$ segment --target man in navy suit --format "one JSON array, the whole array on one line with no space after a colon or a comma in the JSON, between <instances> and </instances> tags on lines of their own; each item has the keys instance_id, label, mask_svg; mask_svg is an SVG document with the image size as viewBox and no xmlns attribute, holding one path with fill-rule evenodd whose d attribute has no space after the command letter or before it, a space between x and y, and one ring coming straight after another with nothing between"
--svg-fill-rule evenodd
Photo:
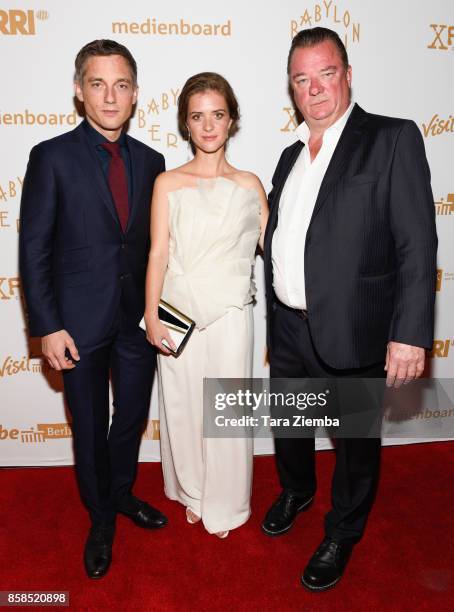
<instances>
[{"instance_id":1,"label":"man in navy suit","mask_svg":"<svg viewBox=\"0 0 454 612\"><path fill-rule=\"evenodd\" d=\"M84 46L76 56L75 95L85 110L85 119L75 130L39 144L32 149L25 178L21 208L20 269L28 310L30 335L41 337L43 355L54 369L62 371L67 402L72 416L76 468L81 495L88 509L92 524L85 547L84 562L89 578L100 578L108 571L111 561L116 513L120 512L142 527L150 529L163 527L168 521L164 515L132 494L142 429L148 412L156 355L138 324L144 312L144 288L149 245L150 205L154 178L166 168L163 156L142 143L126 135L125 128L137 99L137 64L127 48L111 40L96 40ZM113 382L114 412L109 428L109 376Z\"/></svg>"},{"instance_id":2,"label":"man in navy suit","mask_svg":"<svg viewBox=\"0 0 454 612\"><path fill-rule=\"evenodd\" d=\"M335 31L319 27L301 31L293 39L288 58L288 77L296 106L305 119L296 131L299 140L283 151L273 178L273 188L269 196L270 212L264 248L271 378L386 378L386 385L396 387L420 377L424 369L425 349L431 349L433 338L437 240L429 171L421 135L413 121L365 113L351 98L352 72L344 45ZM325 537L304 570L301 583L312 592L332 588L342 576L355 543L361 540L376 492L380 462L380 438L337 438L335 470L332 481L332 507L325 517ZM275 536L289 532L298 514L310 506L316 490L315 451L314 438L275 438L276 460L282 491L267 513L262 526L266 535ZM362 400L344 408L365 414L374 407Z\"/></svg>"}]
</instances>

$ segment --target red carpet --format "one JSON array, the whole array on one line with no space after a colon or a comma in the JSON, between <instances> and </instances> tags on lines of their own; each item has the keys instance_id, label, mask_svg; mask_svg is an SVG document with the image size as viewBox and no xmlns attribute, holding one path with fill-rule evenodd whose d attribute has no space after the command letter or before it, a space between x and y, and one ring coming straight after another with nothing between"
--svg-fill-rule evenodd
<instances>
[{"instance_id":1,"label":"red carpet","mask_svg":"<svg viewBox=\"0 0 454 612\"><path fill-rule=\"evenodd\" d=\"M72 468L3 469L1 473L0 590L65 590L70 592L70 608L74 610L213 611L223 610L274 611L410 610L454 610L454 442L384 448L380 490L365 537L356 549L342 581L334 590L318 594L307 593L299 583L300 573L313 550L322 538L322 520L329 501L329 483L333 462L333 451L318 452L319 491L313 508L300 518L290 533L275 539L262 535L259 526L264 513L278 490L273 457L256 457L252 516L249 522L222 541L206 533L201 525L188 525L182 506L163 498L160 464L141 464L135 493L161 508L169 517L169 526L159 532L146 532L136 527L125 518L119 516L112 568L102 581L91 581L84 576L82 552L89 521L80 504Z\"/></svg>"}]
</instances>

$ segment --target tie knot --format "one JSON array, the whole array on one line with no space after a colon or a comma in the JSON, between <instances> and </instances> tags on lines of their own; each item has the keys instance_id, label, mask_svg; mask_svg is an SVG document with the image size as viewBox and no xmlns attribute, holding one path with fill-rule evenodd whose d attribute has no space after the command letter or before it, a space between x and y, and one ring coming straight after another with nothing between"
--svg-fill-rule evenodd
<instances>
[{"instance_id":1,"label":"tie knot","mask_svg":"<svg viewBox=\"0 0 454 612\"><path fill-rule=\"evenodd\" d=\"M104 143L100 145L113 157L121 157L120 152L120 145L117 141L113 143Z\"/></svg>"}]
</instances>

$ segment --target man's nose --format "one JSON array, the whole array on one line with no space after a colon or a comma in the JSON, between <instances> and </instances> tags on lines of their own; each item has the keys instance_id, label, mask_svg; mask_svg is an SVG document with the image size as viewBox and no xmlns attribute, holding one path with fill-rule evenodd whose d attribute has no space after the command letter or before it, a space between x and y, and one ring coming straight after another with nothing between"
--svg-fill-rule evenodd
<instances>
[{"instance_id":1,"label":"man's nose","mask_svg":"<svg viewBox=\"0 0 454 612\"><path fill-rule=\"evenodd\" d=\"M108 103L115 103L116 99L114 86L106 86L105 91L105 102Z\"/></svg>"},{"instance_id":2,"label":"man's nose","mask_svg":"<svg viewBox=\"0 0 454 612\"><path fill-rule=\"evenodd\" d=\"M310 88L309 90L311 95L318 95L318 94L323 92L323 86L320 80L318 79L312 79L310 84Z\"/></svg>"}]
</instances>

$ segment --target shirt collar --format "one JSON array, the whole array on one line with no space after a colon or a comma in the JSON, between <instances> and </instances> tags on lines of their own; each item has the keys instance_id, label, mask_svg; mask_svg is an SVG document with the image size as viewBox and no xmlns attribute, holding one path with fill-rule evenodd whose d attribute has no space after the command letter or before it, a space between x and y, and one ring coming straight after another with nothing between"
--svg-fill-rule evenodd
<instances>
[{"instance_id":1,"label":"shirt collar","mask_svg":"<svg viewBox=\"0 0 454 612\"><path fill-rule=\"evenodd\" d=\"M340 134L343 130L353 109L355 102L352 100L350 104L344 114L333 124L325 130L325 133L337 132ZM309 141L310 136L310 132L309 128L304 120L296 129L295 131L299 139L307 146Z\"/></svg>"},{"instance_id":2,"label":"shirt collar","mask_svg":"<svg viewBox=\"0 0 454 612\"><path fill-rule=\"evenodd\" d=\"M111 142L104 136L99 132L85 119L83 123L83 126L89 139L93 146L97 147L102 144ZM120 144L121 147L127 147L126 134L122 129L120 136L116 142Z\"/></svg>"}]
</instances>

